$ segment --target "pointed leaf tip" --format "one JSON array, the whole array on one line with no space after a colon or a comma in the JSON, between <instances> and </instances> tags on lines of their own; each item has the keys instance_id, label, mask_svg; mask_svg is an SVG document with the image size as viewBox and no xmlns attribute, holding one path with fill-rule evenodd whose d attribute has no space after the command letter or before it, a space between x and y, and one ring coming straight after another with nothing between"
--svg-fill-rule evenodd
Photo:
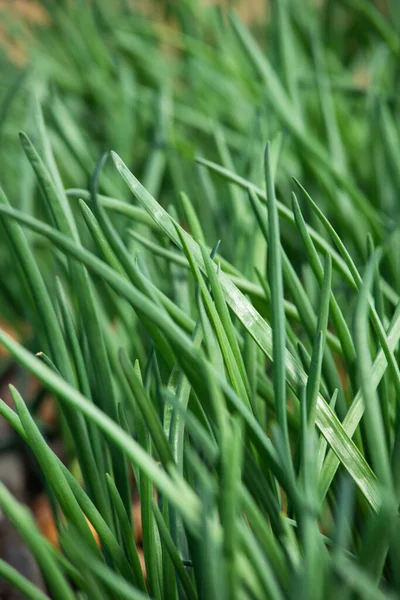
<instances>
[{"instance_id":1,"label":"pointed leaf tip","mask_svg":"<svg viewBox=\"0 0 400 600\"><path fill-rule=\"evenodd\" d=\"M117 168L119 168L119 166L123 164L123 162L119 155L115 152L116 151L111 150L111 155L115 165L116 165Z\"/></svg>"}]
</instances>

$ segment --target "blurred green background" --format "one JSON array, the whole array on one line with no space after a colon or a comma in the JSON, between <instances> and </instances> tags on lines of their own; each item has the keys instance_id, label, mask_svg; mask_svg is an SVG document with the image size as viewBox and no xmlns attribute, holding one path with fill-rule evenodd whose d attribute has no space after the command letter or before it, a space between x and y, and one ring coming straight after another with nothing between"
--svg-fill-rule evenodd
<instances>
[{"instance_id":1,"label":"blurred green background","mask_svg":"<svg viewBox=\"0 0 400 600\"><path fill-rule=\"evenodd\" d=\"M221 237L221 253L244 272L258 251L261 236L254 236L246 194L194 161L199 157L214 161L258 185L263 186L263 151L266 140L271 139L278 167L278 196L289 206L292 175L298 178L337 227L358 261L366 259L365 234L372 229L377 243L390 234L390 244L399 249L397 227L400 179L396 162L400 145L398 126L398 100L400 41L399 32L400 5L397 1L374 3L364 0L346 0L225 3L223 7L194 0L156 2L44 0L40 2L2 2L1 7L0 157L2 166L0 180L13 205L36 214L37 182L19 143L18 132L23 129L36 142L35 101L40 101L63 182L66 188L85 188L98 158L105 151L116 150L147 189L184 219L178 192L187 192L203 225L210 246ZM0 251L0 306L9 321L24 313L18 286L13 281L9 257ZM268 72L245 53L226 16L230 9L237 10L250 26L268 60ZM111 166L102 180L102 193L128 199L127 190ZM298 243L283 223L283 235L294 264L302 268ZM399 292L400 274L396 250L384 266ZM260 254L258 261L263 271L266 258ZM312 214L308 216L312 225L321 228Z\"/></svg>"}]
</instances>

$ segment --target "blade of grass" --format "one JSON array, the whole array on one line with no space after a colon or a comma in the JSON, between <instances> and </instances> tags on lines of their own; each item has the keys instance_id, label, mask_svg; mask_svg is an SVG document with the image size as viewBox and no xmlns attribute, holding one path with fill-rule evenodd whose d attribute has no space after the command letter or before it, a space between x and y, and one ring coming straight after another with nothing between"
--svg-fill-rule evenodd
<instances>
[{"instance_id":1,"label":"blade of grass","mask_svg":"<svg viewBox=\"0 0 400 600\"><path fill-rule=\"evenodd\" d=\"M361 214L365 215L372 230L379 234L382 222L380 216L368 200L349 178L342 173L332 162L317 138L313 136L310 131L305 129L304 122L300 121L298 113L287 96L266 56L262 54L259 48L251 35L237 18L231 14L230 19L235 32L249 57L265 84L265 90L272 105L285 125L305 152L305 159L309 161L311 169L315 170L318 177L318 170L315 165L319 163L320 167L335 179L336 183L348 192Z\"/></svg>"},{"instance_id":2,"label":"blade of grass","mask_svg":"<svg viewBox=\"0 0 400 600\"><path fill-rule=\"evenodd\" d=\"M196 600L197 596L196 590L191 579L187 573L175 544L171 536L170 532L154 499L152 499L152 504L155 517L163 546L168 553L175 567L179 579L183 588L185 596L188 600Z\"/></svg>"},{"instance_id":3,"label":"blade of grass","mask_svg":"<svg viewBox=\"0 0 400 600\"><path fill-rule=\"evenodd\" d=\"M273 381L276 407L277 422L280 428L286 447L286 452L290 457L290 446L287 421L286 388L286 346L285 317L283 305L283 286L281 258L280 229L275 194L275 189L270 162L270 147L267 143L265 154L265 171L267 191L268 225L269 237L268 270L269 284L271 292L271 317L272 341Z\"/></svg>"},{"instance_id":4,"label":"blade of grass","mask_svg":"<svg viewBox=\"0 0 400 600\"><path fill-rule=\"evenodd\" d=\"M52 355L60 372L67 382L73 384L75 379L70 359L58 322L53 304L28 242L20 226L16 223L3 221L12 246L16 254L30 288L41 319ZM64 411L70 430L76 432L76 450L86 484L98 503L102 507L102 494L98 470L92 452L86 424L81 415L77 415L66 407ZM2 206L9 206L7 198L0 187L0 202Z\"/></svg>"},{"instance_id":5,"label":"blade of grass","mask_svg":"<svg viewBox=\"0 0 400 600\"><path fill-rule=\"evenodd\" d=\"M348 283L354 287L354 282L352 277L346 264L338 253L317 231L308 225L306 225L309 234L315 245L320 251L331 254L333 266L338 270ZM201 158L195 160L200 164L217 173L227 180L234 182L239 186L247 190L252 189L261 201L266 202L266 193L261 189L248 180L233 173L221 166L211 161ZM295 223L293 212L281 202L278 199L277 205L280 215L287 222L293 224ZM383 279L383 292L393 305L397 305L399 299L398 295L392 287Z\"/></svg>"},{"instance_id":6,"label":"blade of grass","mask_svg":"<svg viewBox=\"0 0 400 600\"><path fill-rule=\"evenodd\" d=\"M135 581L133 582L143 593L147 593L146 584L144 578L136 544L133 535L131 520L127 514L123 502L113 479L107 474L106 476L111 498L115 509L120 526L128 560L135 575Z\"/></svg>"},{"instance_id":7,"label":"blade of grass","mask_svg":"<svg viewBox=\"0 0 400 600\"><path fill-rule=\"evenodd\" d=\"M358 370L365 409L364 416L370 451L375 471L381 482L388 489L392 489L392 479L388 452L385 440L384 429L381 412L376 393L371 386L371 372L372 362L369 349L368 297L372 286L374 272L376 268L376 263L379 259L379 255L375 253L368 265L360 291L354 319L355 340L358 357Z\"/></svg>"},{"instance_id":8,"label":"blade of grass","mask_svg":"<svg viewBox=\"0 0 400 600\"><path fill-rule=\"evenodd\" d=\"M4 484L0 481L0 505L5 513L15 526L35 557L44 575L50 591L57 600L74 600L74 594L64 575L58 566L53 557L43 543L43 539L28 509L16 501L12 496Z\"/></svg>"},{"instance_id":9,"label":"blade of grass","mask_svg":"<svg viewBox=\"0 0 400 600\"><path fill-rule=\"evenodd\" d=\"M13 567L2 559L0 559L0 576L3 580L7 581L12 585L14 590L19 590L27 600L49 600L49 596L44 593L20 573Z\"/></svg>"},{"instance_id":10,"label":"blade of grass","mask_svg":"<svg viewBox=\"0 0 400 600\"><path fill-rule=\"evenodd\" d=\"M81 412L107 434L121 449L136 466L145 471L146 475L152 480L177 508L187 520L189 526L196 528L198 513L198 497L185 484L174 475L173 481L141 447L105 414L83 397L81 393L74 389L5 333L0 329L0 343L10 351L26 368L35 373L37 377L63 401Z\"/></svg>"},{"instance_id":11,"label":"blade of grass","mask_svg":"<svg viewBox=\"0 0 400 600\"><path fill-rule=\"evenodd\" d=\"M66 517L74 523L83 539L89 548L94 552L98 552L98 549L87 522L80 510L72 493L45 441L36 426L24 402L16 389L12 386L10 386L11 393L15 404L18 415L25 430L28 442L40 464L42 470Z\"/></svg>"},{"instance_id":12,"label":"blade of grass","mask_svg":"<svg viewBox=\"0 0 400 600\"><path fill-rule=\"evenodd\" d=\"M320 386L321 370L328 322L330 294L331 290L331 281L332 269L330 256L326 255L324 266L324 277L321 290L321 294L317 328L318 333L315 339L306 389L306 395L308 419L308 423L313 426L315 422L317 400Z\"/></svg>"},{"instance_id":13,"label":"blade of grass","mask_svg":"<svg viewBox=\"0 0 400 600\"><path fill-rule=\"evenodd\" d=\"M12 216L32 228L43 233L58 244L62 244L64 250L84 261L86 266L102 274L118 293L122 293L134 306L141 305L153 319L157 319L160 326L166 327L165 333L173 334L183 350L188 351L188 339L178 330L173 322L165 319L165 316L154 312L153 305L136 290L103 263L82 248L77 247L66 238L51 228L36 220L15 210L0 206L0 214ZM317 425L348 469L373 506L379 505L376 495L374 479L369 468L360 454L345 433L339 422L330 410L323 399L319 397L317 405ZM220 277L227 300L236 314L241 317L243 323L261 348L270 356L269 326L258 314L245 298L240 295L239 306L236 301L232 304L233 296L237 298L239 291L233 287L230 281L227 286L221 272ZM299 366L290 355L287 357L289 374L292 376L289 382L297 388L298 382L298 377L306 377ZM259 428L254 424L254 432ZM159 206L158 213L163 210ZM198 370L192 373L198 375ZM245 420L249 420L248 414ZM264 326L260 329L262 322Z\"/></svg>"}]
</instances>

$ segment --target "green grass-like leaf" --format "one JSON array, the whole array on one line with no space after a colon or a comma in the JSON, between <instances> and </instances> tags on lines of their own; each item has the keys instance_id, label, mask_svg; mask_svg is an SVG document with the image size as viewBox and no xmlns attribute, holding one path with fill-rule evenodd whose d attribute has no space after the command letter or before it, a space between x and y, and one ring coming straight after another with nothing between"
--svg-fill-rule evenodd
<instances>
[{"instance_id":1,"label":"green grass-like leaf","mask_svg":"<svg viewBox=\"0 0 400 600\"><path fill-rule=\"evenodd\" d=\"M236 15L198 0L151 6L151 15L137 2L38 2L48 16L47 25L26 24L7 7L3 38L25 48L28 65L22 77L4 52L1 57L0 124L2 166L0 200L0 361L1 383L9 382L14 405L0 401L0 415L15 432L0 452L24 444L36 458L38 478L49 495L59 542L57 549L40 533L29 512L0 485L0 506L32 552L47 583L44 594L0 558L0 576L26 597L63 599L152 598L157 600L399 598L400 382L398 355L400 336L398 203L400 144L397 101L400 13L395 1L380 5L362 0L316 3L287 0L271 3L266 16L247 28ZM131 505L134 485L139 493L145 574L136 544ZM50 392L57 411L56 426L42 424L39 403ZM55 435L65 444L65 464L55 455L49 440ZM40 390L32 396L22 373L34 375Z\"/></svg>"}]
</instances>

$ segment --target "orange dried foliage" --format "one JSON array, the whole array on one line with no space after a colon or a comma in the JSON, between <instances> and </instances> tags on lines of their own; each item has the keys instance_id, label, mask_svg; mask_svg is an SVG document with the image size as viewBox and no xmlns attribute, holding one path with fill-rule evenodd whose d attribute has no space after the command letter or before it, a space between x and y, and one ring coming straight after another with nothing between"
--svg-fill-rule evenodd
<instances>
[{"instance_id":1,"label":"orange dried foliage","mask_svg":"<svg viewBox=\"0 0 400 600\"><path fill-rule=\"evenodd\" d=\"M40 408L38 412L40 418L43 422L52 427L56 426L58 419L58 414L56 405L53 397L47 395L42 402Z\"/></svg>"},{"instance_id":2,"label":"orange dried foliage","mask_svg":"<svg viewBox=\"0 0 400 600\"><path fill-rule=\"evenodd\" d=\"M15 340L19 341L19 337L17 331L6 323L0 320L0 328L13 338ZM4 347L0 346L0 359L6 356L8 356L8 352Z\"/></svg>"},{"instance_id":3,"label":"orange dried foliage","mask_svg":"<svg viewBox=\"0 0 400 600\"><path fill-rule=\"evenodd\" d=\"M44 536L53 546L58 547L58 534L49 502L46 496L40 494L33 502L31 506L37 525Z\"/></svg>"},{"instance_id":4,"label":"orange dried foliage","mask_svg":"<svg viewBox=\"0 0 400 600\"><path fill-rule=\"evenodd\" d=\"M54 547L59 548L59 542L58 533L49 501L45 495L41 493L31 504L31 508L38 527L43 535ZM138 554L144 576L146 576L146 571L144 555L141 547L142 537L142 529L141 520L140 501L137 496L132 505L132 516L134 524L135 537L135 541L138 546ZM86 519L98 546L100 547L100 542L98 534L88 519Z\"/></svg>"},{"instance_id":5,"label":"orange dried foliage","mask_svg":"<svg viewBox=\"0 0 400 600\"><path fill-rule=\"evenodd\" d=\"M41 3L30 0L0 0L0 11L7 11L10 15L14 15L25 19L29 22L35 24L44 25L49 22L49 16Z\"/></svg>"},{"instance_id":6,"label":"orange dried foliage","mask_svg":"<svg viewBox=\"0 0 400 600\"><path fill-rule=\"evenodd\" d=\"M49 501L47 497L43 494L35 499L31 505L31 508L35 518L37 525L44 536L52 545L58 548L59 544L58 533ZM98 546L100 546L99 536L90 522L86 519Z\"/></svg>"},{"instance_id":7,"label":"orange dried foliage","mask_svg":"<svg viewBox=\"0 0 400 600\"><path fill-rule=\"evenodd\" d=\"M241 2L237 2L234 6L235 11L240 17L245 24L264 22L269 16L269 6L265 1L259 0L242 0ZM232 4L227 0L203 0L204 4L209 5L218 5L227 8Z\"/></svg>"},{"instance_id":8,"label":"orange dried foliage","mask_svg":"<svg viewBox=\"0 0 400 600\"><path fill-rule=\"evenodd\" d=\"M5 50L11 62L17 66L22 67L26 64L27 58L25 43L29 36L31 27L34 26L46 26L50 21L48 14L40 2L29 0L0 0L0 44ZM14 28L18 33L13 35L11 32Z\"/></svg>"},{"instance_id":9,"label":"orange dried foliage","mask_svg":"<svg viewBox=\"0 0 400 600\"><path fill-rule=\"evenodd\" d=\"M142 542L142 527L141 512L141 508L139 498L133 502L132 507L132 518L134 529L135 540L138 544Z\"/></svg>"}]
</instances>

